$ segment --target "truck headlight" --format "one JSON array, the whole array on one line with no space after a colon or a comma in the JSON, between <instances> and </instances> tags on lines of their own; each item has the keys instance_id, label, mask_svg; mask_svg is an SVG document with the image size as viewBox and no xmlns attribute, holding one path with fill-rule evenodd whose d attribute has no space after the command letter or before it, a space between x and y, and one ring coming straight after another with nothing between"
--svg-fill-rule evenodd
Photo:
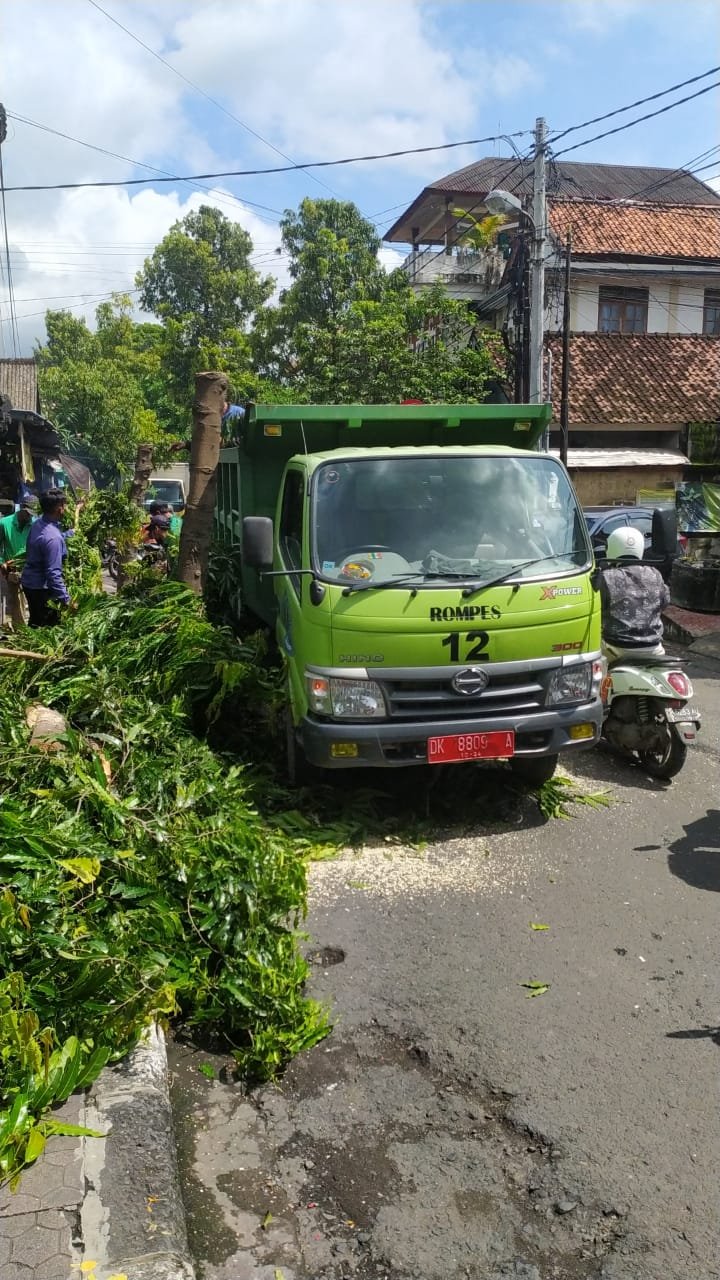
<instances>
[{"instance_id":1,"label":"truck headlight","mask_svg":"<svg viewBox=\"0 0 720 1280\"><path fill-rule=\"evenodd\" d=\"M372 680L329 677L308 673L306 677L309 707L314 713L340 719L384 718L386 714L385 700L379 685Z\"/></svg>"},{"instance_id":2,"label":"truck headlight","mask_svg":"<svg viewBox=\"0 0 720 1280\"><path fill-rule=\"evenodd\" d=\"M548 705L555 705L571 702L585 701L590 697L593 685L594 671L594 663L588 662L559 668L553 672L548 689L547 701Z\"/></svg>"}]
</instances>

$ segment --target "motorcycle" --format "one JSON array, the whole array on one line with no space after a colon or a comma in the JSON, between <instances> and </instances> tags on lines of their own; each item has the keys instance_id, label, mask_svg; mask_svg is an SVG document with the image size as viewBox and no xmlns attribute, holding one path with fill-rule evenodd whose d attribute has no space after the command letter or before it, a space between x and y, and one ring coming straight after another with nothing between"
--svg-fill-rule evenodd
<instances>
[{"instance_id":1,"label":"motorcycle","mask_svg":"<svg viewBox=\"0 0 720 1280\"><path fill-rule=\"evenodd\" d=\"M692 684L680 667L679 660L668 655L656 656L626 654L611 662L601 688L604 713L602 735L612 747L624 755L633 757L655 778L670 779L679 772L686 760L688 746L695 743L701 722L700 710L689 703L693 693Z\"/></svg>"},{"instance_id":2,"label":"motorcycle","mask_svg":"<svg viewBox=\"0 0 720 1280\"><path fill-rule=\"evenodd\" d=\"M119 554L116 539L108 538L101 552L101 558L102 568L107 571L114 581L118 581L119 569Z\"/></svg>"}]
</instances>

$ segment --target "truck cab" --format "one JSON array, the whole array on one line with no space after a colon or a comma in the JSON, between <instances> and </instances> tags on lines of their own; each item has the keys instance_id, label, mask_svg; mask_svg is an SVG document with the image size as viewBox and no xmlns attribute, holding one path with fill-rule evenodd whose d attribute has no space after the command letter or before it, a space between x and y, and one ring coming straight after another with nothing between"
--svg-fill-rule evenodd
<instances>
[{"instance_id":1,"label":"truck cab","mask_svg":"<svg viewBox=\"0 0 720 1280\"><path fill-rule=\"evenodd\" d=\"M303 760L321 768L395 767L492 759L508 761L516 772L535 782L552 775L559 752L589 747L598 739L601 720L600 606L593 580L593 555L584 519L566 472L557 460L531 447L550 415L547 406L348 406L256 407L235 460L223 454L222 467L237 467L234 487L243 533L243 575L247 605L274 628L287 673L288 752L291 768ZM304 449L284 459L271 516L259 510L268 477L260 461L272 439L281 440L289 407L304 415L286 426L288 438L299 422ZM308 449L309 438L324 443L325 431L315 431L314 412L325 428L340 411L347 416L328 448ZM352 413L367 427L368 443L356 445L347 422ZM221 470L220 500L233 489L232 476ZM258 437L257 422L282 434Z\"/></svg>"}]
</instances>

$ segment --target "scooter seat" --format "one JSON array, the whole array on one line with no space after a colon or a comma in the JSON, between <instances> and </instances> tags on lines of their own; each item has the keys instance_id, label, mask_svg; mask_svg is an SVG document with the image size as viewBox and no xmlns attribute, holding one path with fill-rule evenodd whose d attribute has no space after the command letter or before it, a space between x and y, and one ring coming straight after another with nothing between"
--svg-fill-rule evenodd
<instances>
[{"instance_id":1,"label":"scooter seat","mask_svg":"<svg viewBox=\"0 0 720 1280\"><path fill-rule=\"evenodd\" d=\"M653 655L643 654L640 650L635 653L631 650L627 650L622 656L612 659L608 664L608 671L616 667L637 662L641 665L661 667L670 666L682 666L683 660L679 657L667 654L661 655Z\"/></svg>"}]
</instances>

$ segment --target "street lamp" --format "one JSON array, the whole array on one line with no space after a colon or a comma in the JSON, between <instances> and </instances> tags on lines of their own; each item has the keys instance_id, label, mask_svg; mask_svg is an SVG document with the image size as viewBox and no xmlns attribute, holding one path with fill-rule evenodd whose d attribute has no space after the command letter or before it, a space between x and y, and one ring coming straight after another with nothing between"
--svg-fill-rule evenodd
<instances>
[{"instance_id":1,"label":"street lamp","mask_svg":"<svg viewBox=\"0 0 720 1280\"><path fill-rule=\"evenodd\" d=\"M484 201L485 205L492 214L498 214L514 212L523 212L521 201L512 193L503 189L495 189L487 194ZM534 220L530 218L531 223ZM530 217L526 213L525 216Z\"/></svg>"}]
</instances>

